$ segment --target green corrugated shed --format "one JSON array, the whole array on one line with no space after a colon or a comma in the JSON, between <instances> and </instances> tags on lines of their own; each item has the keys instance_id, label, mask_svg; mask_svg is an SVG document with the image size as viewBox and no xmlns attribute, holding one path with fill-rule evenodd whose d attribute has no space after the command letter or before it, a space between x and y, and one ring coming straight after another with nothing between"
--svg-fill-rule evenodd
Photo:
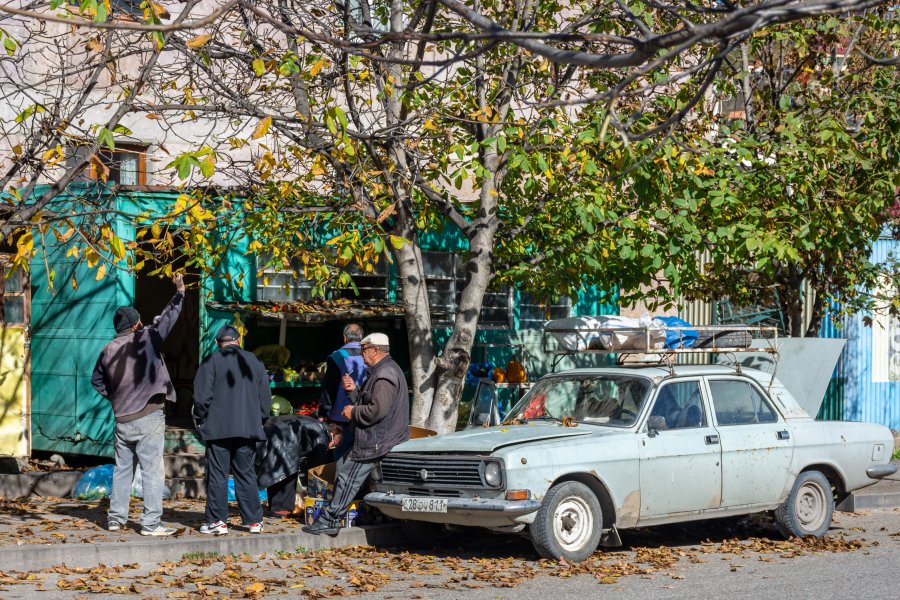
<instances>
[{"instance_id":1,"label":"green corrugated shed","mask_svg":"<svg viewBox=\"0 0 900 600\"><path fill-rule=\"evenodd\" d=\"M31 320L32 425L33 449L79 454L113 456L113 418L109 403L92 389L90 379L98 353L115 335L111 317L116 307L134 303L136 279L126 271L111 270L102 280L96 280L96 271L66 256L64 247L45 256L40 251L31 264L32 307ZM133 214L145 211L150 214L162 214L180 194L166 191L109 193L98 186L82 185L73 189L73 193L96 192L99 205ZM242 300L248 300L255 273L247 257L240 255L240 249L224 257L222 271L250 273ZM214 292L221 300L240 299L219 280L214 284L203 281L203 289ZM136 228L133 222L120 218L114 224L115 233L124 240L133 240ZM209 349L209 324L205 320L202 292L199 305L202 346ZM54 290L48 286L47 264L54 273ZM67 200L63 196L55 204L56 210L64 210ZM77 290L70 284L74 274L78 283ZM168 301L167 297L158 299L159 304Z\"/></svg>"},{"instance_id":2,"label":"green corrugated shed","mask_svg":"<svg viewBox=\"0 0 900 600\"><path fill-rule=\"evenodd\" d=\"M32 302L31 327L32 353L32 425L33 449L79 454L113 456L113 416L108 402L93 390L89 381L97 356L104 345L113 338L112 314L117 306L134 303L136 278L126 271L112 271L99 281L95 280L96 271L67 258L64 247L45 258L40 251L31 264ZM219 327L234 320L234 313L206 308L206 301L247 303L256 300L255 257L245 253L250 240L235 236L231 229L231 249L222 258L216 273L200 282L198 314L198 355L202 357L215 350L214 336ZM472 361L489 360L500 366L522 353L531 379L549 371L552 358L542 352L542 333L540 329L519 328L518 299L521 292L515 292L513 328L479 329ZM162 214L178 198L179 192L160 191L123 191L112 193L99 186L85 185L73 190L81 193L91 189L97 196L99 205L129 213ZM617 313L614 295L589 289L579 294L572 307L574 315ZM422 249L434 251L465 251L467 241L454 227L422 237ZM135 224L121 217L115 224L115 233L124 240L134 240ZM450 332L445 326L434 329L435 345L442 346ZM49 289L46 264L54 271L55 292ZM391 290L397 290L396 272L391 268ZM73 274L79 283L76 290L71 284ZM57 208L63 209L66 199L57 201ZM594 355L590 360L605 360L605 356ZM398 351L398 359L409 358ZM243 278L243 287L234 283ZM586 366L564 363L560 366ZM160 305L169 299L158 298Z\"/></svg>"}]
</instances>

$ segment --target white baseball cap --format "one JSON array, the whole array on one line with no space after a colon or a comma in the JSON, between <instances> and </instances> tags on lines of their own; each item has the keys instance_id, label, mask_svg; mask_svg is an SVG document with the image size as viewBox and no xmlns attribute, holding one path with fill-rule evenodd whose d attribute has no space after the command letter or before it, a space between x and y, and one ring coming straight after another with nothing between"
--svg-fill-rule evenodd
<instances>
[{"instance_id":1,"label":"white baseball cap","mask_svg":"<svg viewBox=\"0 0 900 600\"><path fill-rule=\"evenodd\" d=\"M363 338L360 342L360 346L379 346L390 347L388 335L382 333L372 333Z\"/></svg>"}]
</instances>

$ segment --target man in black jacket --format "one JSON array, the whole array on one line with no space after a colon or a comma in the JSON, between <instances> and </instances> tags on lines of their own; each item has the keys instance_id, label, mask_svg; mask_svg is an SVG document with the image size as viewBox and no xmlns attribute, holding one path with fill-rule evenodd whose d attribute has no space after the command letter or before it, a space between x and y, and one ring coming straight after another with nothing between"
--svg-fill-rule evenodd
<instances>
[{"instance_id":1,"label":"man in black jacket","mask_svg":"<svg viewBox=\"0 0 900 600\"><path fill-rule=\"evenodd\" d=\"M216 340L220 350L207 357L199 368L194 381L194 417L198 432L206 445L206 524L200 528L200 533L221 535L229 533L226 521L228 516L227 485L229 470L234 478L236 495L242 522L252 534L262 532L262 508L259 498L254 464L256 442L266 439L263 426L271 410L271 394L268 377L264 367L254 354L240 348L240 335L236 328L226 324L217 333Z\"/></svg>"},{"instance_id":2,"label":"man in black jacket","mask_svg":"<svg viewBox=\"0 0 900 600\"><path fill-rule=\"evenodd\" d=\"M400 368L389 354L389 339L385 334L377 333L368 335L360 342L362 357L369 369L368 378L360 389L349 375L344 375L343 383L352 403L343 409L343 414L353 425L355 434L352 451L337 461L334 493L330 503L313 524L303 527L303 531L316 535L321 534L336 535L340 530L342 517L380 458L386 455L393 447L409 439L409 395L405 377Z\"/></svg>"},{"instance_id":3,"label":"man in black jacket","mask_svg":"<svg viewBox=\"0 0 900 600\"><path fill-rule=\"evenodd\" d=\"M92 385L100 395L110 400L115 418L115 453L116 457L107 526L110 531L120 531L127 521L135 462L141 466L144 510L141 519L141 534L149 536L170 536L177 530L161 523L164 476L163 458L165 423L163 406L166 401L175 402L175 392L161 352L163 343L175 325L183 306L185 287L182 275L178 274L173 279L177 292L151 326L145 327L137 310L130 306L119 307L113 316L116 337L104 347L96 363L91 380Z\"/></svg>"}]
</instances>

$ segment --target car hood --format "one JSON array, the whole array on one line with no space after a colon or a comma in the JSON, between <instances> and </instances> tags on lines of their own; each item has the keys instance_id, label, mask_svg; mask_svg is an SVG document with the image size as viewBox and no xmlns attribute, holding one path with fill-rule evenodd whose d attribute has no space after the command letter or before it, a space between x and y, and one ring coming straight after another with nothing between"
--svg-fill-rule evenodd
<instances>
[{"instance_id":1,"label":"car hood","mask_svg":"<svg viewBox=\"0 0 900 600\"><path fill-rule=\"evenodd\" d=\"M487 428L480 427L438 436L410 440L395 447L394 452L491 452L506 446L590 435L594 432L594 428L574 427L566 427L558 423L532 422L519 425L498 426Z\"/></svg>"}]
</instances>

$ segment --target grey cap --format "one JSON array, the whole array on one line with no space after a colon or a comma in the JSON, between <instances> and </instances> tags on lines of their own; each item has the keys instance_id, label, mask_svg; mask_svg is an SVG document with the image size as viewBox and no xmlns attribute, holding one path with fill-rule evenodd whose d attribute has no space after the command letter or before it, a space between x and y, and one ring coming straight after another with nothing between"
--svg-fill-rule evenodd
<instances>
[{"instance_id":1,"label":"grey cap","mask_svg":"<svg viewBox=\"0 0 900 600\"><path fill-rule=\"evenodd\" d=\"M223 325L218 331L215 338L217 342L225 342L237 340L240 338L240 334L236 328L232 325Z\"/></svg>"}]
</instances>

